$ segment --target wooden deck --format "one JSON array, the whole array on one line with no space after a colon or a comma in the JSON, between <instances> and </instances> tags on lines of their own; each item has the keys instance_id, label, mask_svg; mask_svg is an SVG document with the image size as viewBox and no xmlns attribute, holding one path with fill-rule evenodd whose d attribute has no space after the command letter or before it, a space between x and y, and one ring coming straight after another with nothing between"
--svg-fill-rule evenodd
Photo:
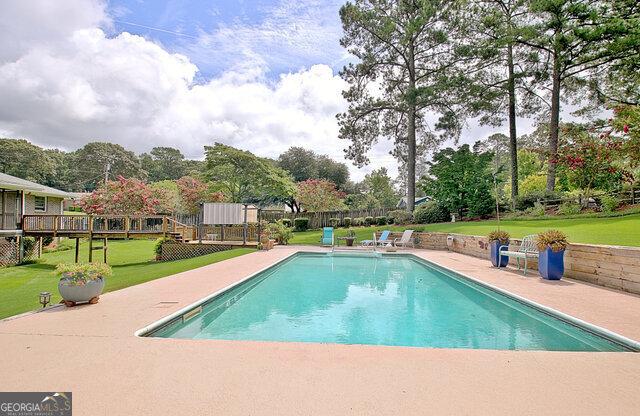
<instances>
[{"instance_id":1,"label":"wooden deck","mask_svg":"<svg viewBox=\"0 0 640 416\"><path fill-rule=\"evenodd\" d=\"M183 241L197 239L197 230L195 226L188 226L180 223L167 216L102 216L80 215L23 215L22 229L25 236L47 236L77 238L154 238L172 235Z\"/></svg>"}]
</instances>

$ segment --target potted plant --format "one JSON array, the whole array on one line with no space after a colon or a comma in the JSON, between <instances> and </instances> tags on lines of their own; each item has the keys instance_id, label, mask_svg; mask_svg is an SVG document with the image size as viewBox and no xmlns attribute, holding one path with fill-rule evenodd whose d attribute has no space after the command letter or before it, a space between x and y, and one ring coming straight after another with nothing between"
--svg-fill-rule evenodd
<instances>
[{"instance_id":1,"label":"potted plant","mask_svg":"<svg viewBox=\"0 0 640 416\"><path fill-rule=\"evenodd\" d=\"M350 228L347 232L347 236L345 238L346 246L353 246L355 239L355 232L351 229Z\"/></svg>"},{"instance_id":2,"label":"potted plant","mask_svg":"<svg viewBox=\"0 0 640 416\"><path fill-rule=\"evenodd\" d=\"M509 245L510 236L508 232L501 230L495 230L489 233L488 237L490 248L490 257L493 267L507 267L509 260L509 258L505 256L500 256L500 247Z\"/></svg>"},{"instance_id":3,"label":"potted plant","mask_svg":"<svg viewBox=\"0 0 640 416\"><path fill-rule=\"evenodd\" d=\"M58 285L59 292L66 306L73 306L81 302L97 303L104 288L106 278L112 274L111 268L106 264L101 263L69 264L61 263L56 268L56 273L61 276Z\"/></svg>"},{"instance_id":4,"label":"potted plant","mask_svg":"<svg viewBox=\"0 0 640 416\"><path fill-rule=\"evenodd\" d=\"M544 279L553 280L560 280L564 273L564 253L568 244L566 235L560 231L556 230L548 230L538 235L536 241L539 250L538 267L539 273Z\"/></svg>"}]
</instances>

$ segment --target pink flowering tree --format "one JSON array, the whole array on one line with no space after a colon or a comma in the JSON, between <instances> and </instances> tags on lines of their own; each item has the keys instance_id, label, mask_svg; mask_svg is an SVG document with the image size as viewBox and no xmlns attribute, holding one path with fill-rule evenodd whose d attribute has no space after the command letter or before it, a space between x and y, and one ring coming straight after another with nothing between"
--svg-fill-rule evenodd
<instances>
[{"instance_id":1,"label":"pink flowering tree","mask_svg":"<svg viewBox=\"0 0 640 416\"><path fill-rule=\"evenodd\" d=\"M208 184L196 178L185 176L176 181L180 202L181 210L186 213L194 214L199 212L199 204L203 202L222 202L224 199L224 194L221 192L213 192Z\"/></svg>"},{"instance_id":2,"label":"pink flowering tree","mask_svg":"<svg viewBox=\"0 0 640 416\"><path fill-rule=\"evenodd\" d=\"M85 213L92 215L138 215L155 214L159 201L154 195L153 190L143 182L137 179L119 176L116 181L108 181L90 194L81 200L79 204Z\"/></svg>"},{"instance_id":3,"label":"pink flowering tree","mask_svg":"<svg viewBox=\"0 0 640 416\"><path fill-rule=\"evenodd\" d=\"M305 210L317 212L320 211L327 211L345 209L344 199L346 194L336 189L336 185L332 182L324 179L310 179L298 183L296 197L297 200Z\"/></svg>"}]
</instances>

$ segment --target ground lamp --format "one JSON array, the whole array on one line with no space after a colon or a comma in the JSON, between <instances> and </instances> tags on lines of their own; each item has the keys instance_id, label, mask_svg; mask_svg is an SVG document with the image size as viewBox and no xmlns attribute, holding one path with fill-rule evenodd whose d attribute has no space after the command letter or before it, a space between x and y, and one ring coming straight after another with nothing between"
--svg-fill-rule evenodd
<instances>
[{"instance_id":1,"label":"ground lamp","mask_svg":"<svg viewBox=\"0 0 640 416\"><path fill-rule=\"evenodd\" d=\"M51 293L49 292L40 292L39 297L39 301L42 305L43 308L50 302L51 298Z\"/></svg>"}]
</instances>

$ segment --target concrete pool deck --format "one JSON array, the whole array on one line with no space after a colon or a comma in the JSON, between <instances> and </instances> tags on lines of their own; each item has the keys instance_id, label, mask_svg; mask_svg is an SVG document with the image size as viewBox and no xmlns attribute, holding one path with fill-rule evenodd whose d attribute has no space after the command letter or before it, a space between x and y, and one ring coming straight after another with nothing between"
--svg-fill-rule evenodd
<instances>
[{"instance_id":1,"label":"concrete pool deck","mask_svg":"<svg viewBox=\"0 0 640 416\"><path fill-rule=\"evenodd\" d=\"M279 247L268 252L253 253L103 295L99 304L71 308L59 307L0 321L0 391L73 391L74 415L193 415L386 414L401 415L472 414L477 415L518 414L606 415L640 413L640 353L607 353L438 349L329 344L139 338L134 332L297 251L321 250L313 247ZM407 250L419 256L632 339L640 340L640 297L570 280L549 282L508 271L492 270L489 261L445 251Z\"/></svg>"}]
</instances>

